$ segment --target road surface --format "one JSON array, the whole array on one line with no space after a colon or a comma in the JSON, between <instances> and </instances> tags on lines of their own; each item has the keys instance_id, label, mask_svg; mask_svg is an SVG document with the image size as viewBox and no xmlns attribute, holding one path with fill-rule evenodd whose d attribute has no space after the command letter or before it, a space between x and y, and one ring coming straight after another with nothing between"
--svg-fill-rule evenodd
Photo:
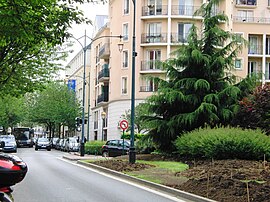
<instances>
[{"instance_id":1,"label":"road surface","mask_svg":"<svg viewBox=\"0 0 270 202\"><path fill-rule=\"evenodd\" d=\"M174 201L183 202L185 201L175 197L163 194L153 190L119 179L115 177L98 172L62 158L65 153L55 150L49 151L43 150L35 151L34 148L19 148L17 155L21 157L28 165L28 171L24 180L20 183L13 186L14 190L13 195L15 202L95 202L170 202Z\"/></svg>"}]
</instances>

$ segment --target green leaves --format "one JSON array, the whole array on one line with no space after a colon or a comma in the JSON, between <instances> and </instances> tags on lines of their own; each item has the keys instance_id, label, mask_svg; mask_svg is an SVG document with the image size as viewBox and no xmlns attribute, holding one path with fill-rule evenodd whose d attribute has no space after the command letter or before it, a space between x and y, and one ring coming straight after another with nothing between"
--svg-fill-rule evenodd
<instances>
[{"instance_id":1,"label":"green leaves","mask_svg":"<svg viewBox=\"0 0 270 202\"><path fill-rule=\"evenodd\" d=\"M37 1L31 1L17 0L13 1L7 0L0 0L0 60L0 95L9 94L17 96L40 89L52 78L61 67L58 61L64 57L66 53L57 53L56 47L62 45L69 35L68 30L73 22L78 23L89 21L83 17L82 12L71 6L74 2L82 3L86 1L82 0L73 0L61 2L57 0Z\"/></svg>"}]
</instances>

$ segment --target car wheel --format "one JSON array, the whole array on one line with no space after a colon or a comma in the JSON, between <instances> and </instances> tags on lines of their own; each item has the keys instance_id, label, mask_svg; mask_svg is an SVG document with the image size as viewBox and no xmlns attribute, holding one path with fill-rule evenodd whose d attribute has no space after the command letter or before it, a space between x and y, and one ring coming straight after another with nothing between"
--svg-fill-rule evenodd
<instances>
[{"instance_id":1,"label":"car wheel","mask_svg":"<svg viewBox=\"0 0 270 202\"><path fill-rule=\"evenodd\" d=\"M109 153L106 151L105 150L102 154L103 157L109 157Z\"/></svg>"},{"instance_id":2,"label":"car wheel","mask_svg":"<svg viewBox=\"0 0 270 202\"><path fill-rule=\"evenodd\" d=\"M47 151L51 151L50 147L48 150L47 148Z\"/></svg>"},{"instance_id":3,"label":"car wheel","mask_svg":"<svg viewBox=\"0 0 270 202\"><path fill-rule=\"evenodd\" d=\"M38 149L39 148L35 148L36 152Z\"/></svg>"}]
</instances>

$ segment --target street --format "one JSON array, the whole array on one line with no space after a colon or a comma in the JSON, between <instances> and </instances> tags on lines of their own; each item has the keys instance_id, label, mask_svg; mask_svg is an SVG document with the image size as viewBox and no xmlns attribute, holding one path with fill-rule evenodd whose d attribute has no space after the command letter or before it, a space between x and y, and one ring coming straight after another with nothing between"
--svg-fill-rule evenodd
<instances>
[{"instance_id":1,"label":"street","mask_svg":"<svg viewBox=\"0 0 270 202\"><path fill-rule=\"evenodd\" d=\"M24 180L20 183L13 186L14 190L13 195L15 202L51 202L55 201L60 202L80 202L84 201L93 202L144 202L168 202L175 201L184 202L184 201L171 196L162 194L150 189L141 187L109 176L101 174L88 168L76 164L76 163L65 160L62 157L65 153L55 150L49 151L43 150L35 151L34 148L19 148L16 155L22 158L28 165L28 171Z\"/></svg>"}]
</instances>

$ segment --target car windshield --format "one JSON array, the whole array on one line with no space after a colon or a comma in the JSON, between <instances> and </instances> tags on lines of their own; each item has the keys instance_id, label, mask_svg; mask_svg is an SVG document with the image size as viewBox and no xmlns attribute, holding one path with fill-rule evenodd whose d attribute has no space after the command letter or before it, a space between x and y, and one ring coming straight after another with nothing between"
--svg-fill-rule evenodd
<instances>
[{"instance_id":1,"label":"car windshield","mask_svg":"<svg viewBox=\"0 0 270 202\"><path fill-rule=\"evenodd\" d=\"M50 141L46 138L39 138L38 141L39 143L43 142L47 142L46 143Z\"/></svg>"},{"instance_id":2,"label":"car windshield","mask_svg":"<svg viewBox=\"0 0 270 202\"><path fill-rule=\"evenodd\" d=\"M70 138L69 141L71 143L77 143L77 140L74 138Z\"/></svg>"},{"instance_id":3,"label":"car windshield","mask_svg":"<svg viewBox=\"0 0 270 202\"><path fill-rule=\"evenodd\" d=\"M6 141L15 141L15 137L12 135L2 135L1 137L0 135L0 139Z\"/></svg>"}]
</instances>

